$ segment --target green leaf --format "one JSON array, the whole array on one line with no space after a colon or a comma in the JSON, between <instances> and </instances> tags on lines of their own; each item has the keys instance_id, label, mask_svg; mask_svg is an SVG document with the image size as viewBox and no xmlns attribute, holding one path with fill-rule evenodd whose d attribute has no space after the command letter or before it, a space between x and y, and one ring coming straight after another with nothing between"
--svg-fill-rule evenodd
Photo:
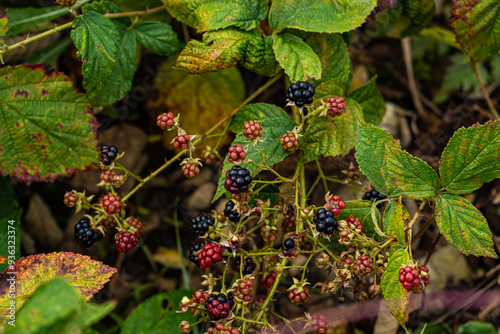
<instances>
[{"instance_id":1,"label":"green leaf","mask_svg":"<svg viewBox=\"0 0 500 334\"><path fill-rule=\"evenodd\" d=\"M256 204L255 199L259 199L265 202L268 200L270 201L270 206L274 206L277 202L279 200L280 192L279 188L271 184L266 184L268 185L260 185L258 189L262 188L258 192L256 196L249 201L249 206L253 208Z\"/></svg>"},{"instance_id":2,"label":"green leaf","mask_svg":"<svg viewBox=\"0 0 500 334\"><path fill-rule=\"evenodd\" d=\"M330 156L347 155L355 145L357 126L357 120L362 118L362 110L358 103L352 99L348 98L347 101L346 112L340 116L334 117L333 119L328 116L326 118L322 117L315 117L310 123L304 135L301 148L304 150L304 159L306 163L315 160L320 154L326 157Z\"/></svg>"},{"instance_id":3,"label":"green leaf","mask_svg":"<svg viewBox=\"0 0 500 334\"><path fill-rule=\"evenodd\" d=\"M492 324L488 322L478 321L468 321L467 323L463 324L460 325L457 330L457 334L496 334L497 332L495 328Z\"/></svg>"},{"instance_id":4,"label":"green leaf","mask_svg":"<svg viewBox=\"0 0 500 334\"><path fill-rule=\"evenodd\" d=\"M195 1L191 0L162 0L168 12L176 19L194 28L199 32L212 31L233 26L246 30L250 30L258 27L260 20L267 18L268 8L267 0L199 0Z\"/></svg>"},{"instance_id":5,"label":"green leaf","mask_svg":"<svg viewBox=\"0 0 500 334\"><path fill-rule=\"evenodd\" d=\"M181 44L176 33L173 30L170 25L160 22L151 22L148 21L144 22L140 22L134 25L134 29L137 33L137 40L149 50L159 55L165 56L169 56L177 52L181 49Z\"/></svg>"},{"instance_id":6,"label":"green leaf","mask_svg":"<svg viewBox=\"0 0 500 334\"><path fill-rule=\"evenodd\" d=\"M423 36L431 38L434 40L442 42L449 46L453 47L460 50L460 46L456 43L456 38L453 32L448 29L438 26L434 26L432 27L423 29L419 32L419 36Z\"/></svg>"},{"instance_id":7,"label":"green leaf","mask_svg":"<svg viewBox=\"0 0 500 334\"><path fill-rule=\"evenodd\" d=\"M119 6L109 1L105 0L89 3L82 7L82 13L85 13L89 11L93 11L101 14L114 13L121 13L122 11ZM123 17L119 18L115 18L111 19L118 27L123 29L131 25L131 20L127 17Z\"/></svg>"},{"instance_id":8,"label":"green leaf","mask_svg":"<svg viewBox=\"0 0 500 334\"><path fill-rule=\"evenodd\" d=\"M286 28L293 28L312 32L327 33L332 33L347 32L360 26L364 23L366 18L375 7L376 0L292 0L273 0L269 15L269 23L271 27L276 33L281 31Z\"/></svg>"},{"instance_id":9,"label":"green leaf","mask_svg":"<svg viewBox=\"0 0 500 334\"><path fill-rule=\"evenodd\" d=\"M273 48L273 40L272 36L267 36L265 39L259 36L248 39L240 48L240 55L238 62L240 65L262 76L274 76L282 69L276 59Z\"/></svg>"},{"instance_id":10,"label":"green leaf","mask_svg":"<svg viewBox=\"0 0 500 334\"><path fill-rule=\"evenodd\" d=\"M254 120L261 121L267 119L284 119L289 120L290 118L288 114L282 109L274 105L263 103L256 103L244 106L238 111L231 121L230 126L231 131L235 133L241 132L244 123L250 120Z\"/></svg>"},{"instance_id":11,"label":"green leaf","mask_svg":"<svg viewBox=\"0 0 500 334\"><path fill-rule=\"evenodd\" d=\"M17 178L25 182L54 180L61 176L69 176L78 171L87 170L97 166L96 138L97 122L90 112L85 95L76 92L72 86L71 80L60 72L52 71L48 73L43 65L26 65L22 66L0 68L0 102L0 118L2 122L0 129L0 171L4 176L9 175Z\"/></svg>"},{"instance_id":12,"label":"green leaf","mask_svg":"<svg viewBox=\"0 0 500 334\"><path fill-rule=\"evenodd\" d=\"M116 58L116 66L111 76L106 80L102 82L103 86L100 90L96 90L89 92L89 96L95 105L110 105L116 101L121 99L132 89L132 82L137 68L136 65L136 50L137 46L136 39L136 35L135 31L131 29L119 31L120 37L120 41L118 45L118 52Z\"/></svg>"},{"instance_id":13,"label":"green leaf","mask_svg":"<svg viewBox=\"0 0 500 334\"><path fill-rule=\"evenodd\" d=\"M8 23L8 15L6 14L1 17L0 18L0 44L4 42L5 36L7 33L8 27L6 26Z\"/></svg>"},{"instance_id":14,"label":"green leaf","mask_svg":"<svg viewBox=\"0 0 500 334\"><path fill-rule=\"evenodd\" d=\"M456 34L458 42L464 51L474 59L480 61L499 52L500 48L500 3L496 0L469 1L463 0L453 0L450 20L450 24Z\"/></svg>"},{"instance_id":15,"label":"green leaf","mask_svg":"<svg viewBox=\"0 0 500 334\"><path fill-rule=\"evenodd\" d=\"M203 37L203 42L195 41L190 41L186 46L177 59L177 68L193 74L203 74L209 72L214 72L236 65L237 61L240 57L240 48L251 38L255 36L255 32L248 32L233 28L230 28L219 31L205 33Z\"/></svg>"},{"instance_id":16,"label":"green leaf","mask_svg":"<svg viewBox=\"0 0 500 334\"><path fill-rule=\"evenodd\" d=\"M405 151L386 143L386 165L389 176L388 182L396 186L399 191L394 192L393 195L403 194L412 199L421 199L434 196L440 188L439 178L437 174L427 163L416 157L414 157Z\"/></svg>"},{"instance_id":17,"label":"green leaf","mask_svg":"<svg viewBox=\"0 0 500 334\"><path fill-rule=\"evenodd\" d=\"M5 8L6 12L8 16L7 31L6 37L16 35L27 30L32 27L42 23L45 23L61 16L69 14L69 12L66 8L62 8L55 6L51 7L41 8L26 7L22 8Z\"/></svg>"},{"instance_id":18,"label":"green leaf","mask_svg":"<svg viewBox=\"0 0 500 334\"><path fill-rule=\"evenodd\" d=\"M458 195L450 193L443 193L437 197L435 212L437 225L440 231L449 243L466 255L483 256L498 258L493 248L492 236L485 218L472 204L462 197Z\"/></svg>"},{"instance_id":19,"label":"green leaf","mask_svg":"<svg viewBox=\"0 0 500 334\"><path fill-rule=\"evenodd\" d=\"M363 227L363 233L367 236L371 237L375 235L375 230L374 223L372 217L372 202L363 200L358 200L354 201L345 201L346 206L335 219L340 220L345 220L352 216L358 219L362 223ZM380 211L377 209L375 209L375 216L378 222L380 222Z\"/></svg>"},{"instance_id":20,"label":"green leaf","mask_svg":"<svg viewBox=\"0 0 500 334\"><path fill-rule=\"evenodd\" d=\"M272 166L282 160L291 153L283 149L280 143L280 137L287 132L292 130L296 125L292 120L283 118L272 118L268 119L263 119L260 123L263 128L263 135L264 141L260 142L261 152L258 145L252 143L240 132L231 145L241 144L243 146L249 145L246 154L247 158L257 164L265 164L268 166ZM212 201L213 203L215 201L226 191L224 187L225 177L226 172L234 165L228 161L227 155L226 156L220 176L217 191ZM258 167L249 162L243 162L241 166L249 170L253 176L259 172ZM262 155L264 155L265 161L263 161Z\"/></svg>"},{"instance_id":21,"label":"green leaf","mask_svg":"<svg viewBox=\"0 0 500 334\"><path fill-rule=\"evenodd\" d=\"M474 125L468 128L461 128L456 131L444 150L441 159L439 170L442 184L448 191L458 194L464 194L469 193L481 187L481 185L500 177L500 121L496 120L482 125Z\"/></svg>"},{"instance_id":22,"label":"green leaf","mask_svg":"<svg viewBox=\"0 0 500 334\"><path fill-rule=\"evenodd\" d=\"M120 334L150 334L175 333L179 333L179 323L184 320L188 321L192 319L192 315L188 312L184 313L176 313L180 311L179 304L184 296L192 297L193 291L189 290L174 290L153 296L142 303L129 314L122 327Z\"/></svg>"},{"instance_id":23,"label":"green leaf","mask_svg":"<svg viewBox=\"0 0 500 334\"><path fill-rule=\"evenodd\" d=\"M101 14L93 11L87 11L82 15L77 17L73 22L73 29L71 32L71 37L78 51L78 55L84 59L82 70L84 86L91 98L93 104L98 105L96 100L98 95L104 88L105 84L111 77L117 65L117 55L119 47L120 36L115 26L112 21Z\"/></svg>"},{"instance_id":24,"label":"green leaf","mask_svg":"<svg viewBox=\"0 0 500 334\"><path fill-rule=\"evenodd\" d=\"M350 97L357 101L361 106L363 110L363 116L366 122L376 125L381 123L386 111L385 101L380 91L376 85L376 76L369 81L365 84L355 89L348 94L348 97Z\"/></svg>"},{"instance_id":25,"label":"green leaf","mask_svg":"<svg viewBox=\"0 0 500 334\"><path fill-rule=\"evenodd\" d=\"M405 319L406 317L405 310L407 302L407 291L398 280L399 276L399 271L403 266L408 264L409 260L409 256L408 252L404 250L403 246L399 244L391 247L391 252L387 266L381 278L381 289L387 306L392 314L405 329Z\"/></svg>"},{"instance_id":26,"label":"green leaf","mask_svg":"<svg viewBox=\"0 0 500 334\"><path fill-rule=\"evenodd\" d=\"M285 33L285 34L278 35L274 34L273 37L274 42L273 47L277 60L289 77L292 82L301 81L305 81L311 78L320 79L321 77L321 62L318 56L310 46L305 43L302 39L294 35Z\"/></svg>"},{"instance_id":27,"label":"green leaf","mask_svg":"<svg viewBox=\"0 0 500 334\"><path fill-rule=\"evenodd\" d=\"M310 45L314 52L318 55L321 62L322 75L321 82L325 82L329 80L335 80L343 84L343 88L345 91L349 87L352 76L352 66L347 46L340 34L312 34L306 41L308 45ZM314 86L318 86L319 82L313 81L309 82Z\"/></svg>"},{"instance_id":28,"label":"green leaf","mask_svg":"<svg viewBox=\"0 0 500 334\"><path fill-rule=\"evenodd\" d=\"M9 326L5 334L18 333L35 333L39 334L62 333L74 333L79 332L82 328L97 322L114 309L115 303L108 303L101 305L87 303L72 286L63 279L59 278L55 278L39 287L19 311L16 315L15 326Z\"/></svg>"},{"instance_id":29,"label":"green leaf","mask_svg":"<svg viewBox=\"0 0 500 334\"><path fill-rule=\"evenodd\" d=\"M22 208L20 208L9 178L0 177L0 203L3 203L0 207L0 255L8 259L10 261L0 265L0 272L2 272L9 266L9 262L12 263L18 260L21 256L20 252L21 240L20 219L21 221Z\"/></svg>"},{"instance_id":30,"label":"green leaf","mask_svg":"<svg viewBox=\"0 0 500 334\"><path fill-rule=\"evenodd\" d=\"M399 148L399 143L394 140L389 133L373 125L363 122L359 122L357 129L356 152L356 159L363 174L365 174L376 190L381 193L389 196L398 191L396 186L390 180L387 164L387 158L386 145L395 148Z\"/></svg>"},{"instance_id":31,"label":"green leaf","mask_svg":"<svg viewBox=\"0 0 500 334\"><path fill-rule=\"evenodd\" d=\"M401 33L401 37L411 36L417 34L421 30L431 21L434 16L436 11L435 4L434 0L404 0L404 3L402 17L406 20L399 24L399 27L406 26Z\"/></svg>"},{"instance_id":32,"label":"green leaf","mask_svg":"<svg viewBox=\"0 0 500 334\"><path fill-rule=\"evenodd\" d=\"M402 203L402 198L401 195L396 203L392 201L387 204L384 211L383 226L384 232L388 235L392 236L396 236L398 242L404 245L405 241L405 234L404 230L406 225L405 224L405 220L410 218L409 213L406 208Z\"/></svg>"}]
</instances>

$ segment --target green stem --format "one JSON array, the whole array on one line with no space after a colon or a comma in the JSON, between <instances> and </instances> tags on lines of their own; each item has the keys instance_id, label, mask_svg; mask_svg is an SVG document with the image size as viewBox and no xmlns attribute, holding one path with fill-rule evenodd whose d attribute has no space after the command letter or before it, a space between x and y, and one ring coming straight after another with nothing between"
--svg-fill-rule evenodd
<instances>
[{"instance_id":1,"label":"green stem","mask_svg":"<svg viewBox=\"0 0 500 334\"><path fill-rule=\"evenodd\" d=\"M337 255L336 257L323 243L322 243L318 240L309 235L307 235L307 237L310 241L315 242L317 242L317 245L322 249L332 258L336 261L338 261Z\"/></svg>"},{"instance_id":2,"label":"green stem","mask_svg":"<svg viewBox=\"0 0 500 334\"><path fill-rule=\"evenodd\" d=\"M479 63L475 61L472 61L476 76L479 83L482 94L484 97L486 101L491 113L493 114L495 119L499 119L500 117L500 116L494 105L494 104L490 97L488 92L485 87L480 71L479 67Z\"/></svg>"},{"instance_id":3,"label":"green stem","mask_svg":"<svg viewBox=\"0 0 500 334\"><path fill-rule=\"evenodd\" d=\"M375 260L375 258L381 250L385 249L389 244L395 240L396 240L396 237L392 237L384 243L378 247L378 248L373 254L372 256Z\"/></svg>"},{"instance_id":4,"label":"green stem","mask_svg":"<svg viewBox=\"0 0 500 334\"><path fill-rule=\"evenodd\" d=\"M183 254L183 252L181 242L179 225L178 218L178 212L177 208L178 202L178 198L176 197L175 199L173 217L175 225L175 233L177 248L178 254ZM184 261L180 261L181 263L181 270L185 288L189 289L190 287L190 279Z\"/></svg>"},{"instance_id":5,"label":"green stem","mask_svg":"<svg viewBox=\"0 0 500 334\"><path fill-rule=\"evenodd\" d=\"M315 161L318 171L319 177L322 179L324 188L326 193L328 191L328 187L326 177L322 169L318 160L319 159L315 159Z\"/></svg>"},{"instance_id":6,"label":"green stem","mask_svg":"<svg viewBox=\"0 0 500 334\"><path fill-rule=\"evenodd\" d=\"M278 286L282 275L283 275L284 271L285 270L280 270L277 274L277 276L270 292L261 306L261 310L258 315L256 319L258 321L260 320L267 306L273 297L276 292ZM286 266L287 262L288 262L288 258L283 258L280 264L282 266L280 267Z\"/></svg>"}]
</instances>

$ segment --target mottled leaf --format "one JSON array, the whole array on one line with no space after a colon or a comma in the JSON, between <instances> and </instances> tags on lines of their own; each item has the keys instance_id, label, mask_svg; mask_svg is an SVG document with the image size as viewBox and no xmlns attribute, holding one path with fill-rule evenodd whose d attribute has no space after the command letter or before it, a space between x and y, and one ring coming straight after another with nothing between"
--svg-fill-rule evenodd
<instances>
[{"instance_id":1,"label":"mottled leaf","mask_svg":"<svg viewBox=\"0 0 500 334\"><path fill-rule=\"evenodd\" d=\"M273 48L273 39L271 35L264 38L257 36L247 40L246 43L242 44L240 48L240 53L238 63L242 66L262 76L274 76L282 69L276 59Z\"/></svg>"},{"instance_id":2,"label":"mottled leaf","mask_svg":"<svg viewBox=\"0 0 500 334\"><path fill-rule=\"evenodd\" d=\"M403 246L399 244L391 247L391 251L387 266L381 278L381 289L387 306L392 314L405 329L405 321L406 315L405 310L408 299L407 297L408 292L399 281L399 271L403 266L408 264L409 260L409 256L408 251L404 250Z\"/></svg>"},{"instance_id":3,"label":"mottled leaf","mask_svg":"<svg viewBox=\"0 0 500 334\"><path fill-rule=\"evenodd\" d=\"M405 224L405 220L410 218L409 212L406 208L402 203L402 199L401 195L396 203L392 201L387 204L384 211L383 225L384 233L390 236L396 236L398 242L404 245L405 241L405 234L404 230L406 225Z\"/></svg>"},{"instance_id":4,"label":"mottled leaf","mask_svg":"<svg viewBox=\"0 0 500 334\"><path fill-rule=\"evenodd\" d=\"M373 237L376 233L372 217L373 202L362 200L357 200L355 201L345 201L346 205L345 209L342 210L339 215L335 217L338 220L345 220L352 216L359 220L363 226L363 233L369 237ZM378 222L380 222L380 211L375 208L375 216Z\"/></svg>"},{"instance_id":5,"label":"mottled leaf","mask_svg":"<svg viewBox=\"0 0 500 334\"><path fill-rule=\"evenodd\" d=\"M134 25L134 29L137 33L137 40L145 47L149 50L159 55L165 56L169 56L177 52L181 49L181 44L176 33L173 30L170 25L160 22L154 22L146 21L144 22L140 22Z\"/></svg>"},{"instance_id":6,"label":"mottled leaf","mask_svg":"<svg viewBox=\"0 0 500 334\"><path fill-rule=\"evenodd\" d=\"M69 252L58 252L60 253L38 254L24 257L15 263L12 268L7 269L4 273L5 276L0 280L0 314L6 315L7 306L11 300L6 292L10 287L10 283L7 279L14 275L15 279L16 292L15 299L17 308L21 307L38 286L56 277L62 277L74 287L78 290L81 295L88 301L94 294L100 290L109 279L116 269L105 265L101 262L93 260L88 256ZM13 272L16 274L6 274L9 272Z\"/></svg>"},{"instance_id":7,"label":"mottled leaf","mask_svg":"<svg viewBox=\"0 0 500 334\"><path fill-rule=\"evenodd\" d=\"M1 265L0 261L0 272L2 272L8 267L9 263L12 263L18 260L21 256L20 252L21 240L20 220L22 212L11 184L9 178L0 177L0 203L3 203L0 206L0 257L5 257L10 261Z\"/></svg>"},{"instance_id":8,"label":"mottled leaf","mask_svg":"<svg viewBox=\"0 0 500 334\"><path fill-rule=\"evenodd\" d=\"M436 9L434 0L404 0L403 10L402 15L403 20L398 24L399 29L405 26L401 33L401 37L411 36L417 34L421 30L431 21L435 14Z\"/></svg>"},{"instance_id":9,"label":"mottled leaf","mask_svg":"<svg viewBox=\"0 0 500 334\"><path fill-rule=\"evenodd\" d=\"M88 101L86 96L75 91L68 77L59 72L54 71L48 72L43 65L27 65L21 66L0 68L0 102L0 115L2 122L0 129L0 170L3 175L10 175L28 183L34 181L49 181L61 176L69 176L78 171L87 170L97 166L96 141L96 131L98 124L90 112L87 105Z\"/></svg>"},{"instance_id":10,"label":"mottled leaf","mask_svg":"<svg viewBox=\"0 0 500 334\"><path fill-rule=\"evenodd\" d=\"M4 42L5 36L7 33L8 28L6 26L8 23L8 15L6 14L0 17L0 44Z\"/></svg>"},{"instance_id":11,"label":"mottled leaf","mask_svg":"<svg viewBox=\"0 0 500 334\"><path fill-rule=\"evenodd\" d=\"M358 119L362 119L361 108L357 102L352 99L348 98L347 103L346 112L340 116L334 117L333 119L328 116L324 117L317 117L311 120L303 138L302 147L304 151L304 160L307 162L312 161L320 155L327 157L330 156L346 155L355 146L357 126Z\"/></svg>"},{"instance_id":12,"label":"mottled leaf","mask_svg":"<svg viewBox=\"0 0 500 334\"><path fill-rule=\"evenodd\" d=\"M365 84L355 89L347 95L352 98L358 102L361 106L363 110L363 116L365 121L372 124L376 125L381 123L386 111L385 101L380 91L376 85L376 76L371 79Z\"/></svg>"},{"instance_id":13,"label":"mottled leaf","mask_svg":"<svg viewBox=\"0 0 500 334\"><path fill-rule=\"evenodd\" d=\"M498 53L500 49L500 2L496 0L453 0L450 20L450 24L456 35L457 41L465 52L478 62L490 56Z\"/></svg>"},{"instance_id":14,"label":"mottled leaf","mask_svg":"<svg viewBox=\"0 0 500 334\"><path fill-rule=\"evenodd\" d=\"M389 133L373 125L364 122L360 122L357 128L356 151L356 159L360 167L361 172L366 175L376 190L383 194L390 196L398 189L390 180L387 164L387 158L386 145L395 148L400 148L399 143L394 140Z\"/></svg>"},{"instance_id":15,"label":"mottled leaf","mask_svg":"<svg viewBox=\"0 0 500 334\"><path fill-rule=\"evenodd\" d=\"M152 297L142 303L129 314L122 327L120 334L139 334L144 333L151 334L174 333L179 332L179 323L184 320L189 321L193 318L189 312L183 313L177 313L180 309L179 304L184 296L189 298L193 295L193 291L189 290L173 290L165 293L159 294Z\"/></svg>"},{"instance_id":16,"label":"mottled leaf","mask_svg":"<svg viewBox=\"0 0 500 334\"><path fill-rule=\"evenodd\" d=\"M345 91L349 87L352 76L352 66L346 44L340 34L321 34L317 33L311 35L306 41L318 56L321 62L322 75L321 76L321 82L325 82L329 80L335 80L341 83ZM310 83L314 86L318 86L320 81L312 80Z\"/></svg>"},{"instance_id":17,"label":"mottled leaf","mask_svg":"<svg viewBox=\"0 0 500 334\"><path fill-rule=\"evenodd\" d=\"M274 105L263 103L257 103L253 104L249 104L241 108L236 114L231 121L230 128L235 134L241 132L243 125L246 121L253 120L261 121L267 119L290 119L289 115L282 109Z\"/></svg>"},{"instance_id":18,"label":"mottled leaf","mask_svg":"<svg viewBox=\"0 0 500 334\"><path fill-rule=\"evenodd\" d=\"M199 0L195 1L191 0L162 0L166 8L171 15L178 20L194 28L199 32L211 31L233 26L246 30L250 30L258 27L260 20L267 18L268 8L267 0Z\"/></svg>"},{"instance_id":19,"label":"mottled leaf","mask_svg":"<svg viewBox=\"0 0 500 334\"><path fill-rule=\"evenodd\" d=\"M101 14L116 13L121 13L122 11L119 6L109 1L105 0L95 1L87 4L82 7L82 12L85 13L88 11L93 11ZM131 20L127 17L122 17L118 18L111 18L112 22L120 28L123 29L131 25Z\"/></svg>"},{"instance_id":20,"label":"mottled leaf","mask_svg":"<svg viewBox=\"0 0 500 334\"><path fill-rule=\"evenodd\" d=\"M485 256L496 258L498 257L494 250L492 236L485 217L468 201L459 195L448 193L443 193L437 197L435 212L437 225L440 231L449 243L466 255Z\"/></svg>"},{"instance_id":21,"label":"mottled leaf","mask_svg":"<svg viewBox=\"0 0 500 334\"><path fill-rule=\"evenodd\" d=\"M85 327L97 322L114 309L115 305L113 302L100 305L88 303L86 303L84 298L65 280L61 278L55 278L39 286L33 294L16 314L15 326L8 326L5 334L24 333L76 333Z\"/></svg>"},{"instance_id":22,"label":"mottled leaf","mask_svg":"<svg viewBox=\"0 0 500 334\"><path fill-rule=\"evenodd\" d=\"M469 193L481 187L482 184L489 182L496 178L500 178L500 122L499 120L481 125L474 125L468 128L461 128L456 131L443 152L439 168L442 186L452 193L461 194Z\"/></svg>"},{"instance_id":23,"label":"mottled leaf","mask_svg":"<svg viewBox=\"0 0 500 334\"><path fill-rule=\"evenodd\" d=\"M412 199L423 199L428 197L435 196L440 187L439 176L427 163L420 159L411 155L405 151L386 143L386 165L389 175L389 179L386 179L388 183L395 186L400 191L395 191L392 195L398 195L403 194Z\"/></svg>"},{"instance_id":24,"label":"mottled leaf","mask_svg":"<svg viewBox=\"0 0 500 334\"><path fill-rule=\"evenodd\" d=\"M277 60L289 77L292 82L300 81L305 81L311 78L320 79L321 77L321 62L318 56L309 45L308 45L300 38L291 34L286 33L278 35L274 34L273 37L274 42L273 47Z\"/></svg>"},{"instance_id":25,"label":"mottled leaf","mask_svg":"<svg viewBox=\"0 0 500 334\"><path fill-rule=\"evenodd\" d=\"M112 76L117 64L118 45L120 40L119 34L115 26L112 21L101 14L93 11L87 11L82 15L77 17L73 22L73 29L71 32L71 37L78 51L78 55L82 57L84 61L82 68L83 80L84 86L94 105L99 105L97 100L100 92L104 89L105 84Z\"/></svg>"},{"instance_id":26,"label":"mottled leaf","mask_svg":"<svg viewBox=\"0 0 500 334\"><path fill-rule=\"evenodd\" d=\"M42 23L45 23L58 17L69 14L69 12L66 8L62 8L55 6L51 7L39 8L30 7L18 8L4 8L8 16L8 20L6 37L16 35L27 30L32 27Z\"/></svg>"},{"instance_id":27,"label":"mottled leaf","mask_svg":"<svg viewBox=\"0 0 500 334\"><path fill-rule=\"evenodd\" d=\"M269 23L275 32L279 32L286 28L293 28L312 32L329 33L347 32L360 26L364 23L366 18L375 7L377 0L273 0L269 15Z\"/></svg>"},{"instance_id":28,"label":"mottled leaf","mask_svg":"<svg viewBox=\"0 0 500 334\"><path fill-rule=\"evenodd\" d=\"M259 121L263 128L263 141L258 145L252 143L240 132L231 145L240 144L244 146L248 145L246 156L250 160L257 164L264 164L268 166L272 166L285 158L291 153L283 149L280 143L280 137L287 132L292 130L296 125L292 120L283 118L270 118ZM229 162L227 155L224 161L223 168L220 174L217 191L212 201L216 201L226 191L224 185L226 172L235 164ZM249 162L243 162L241 166L248 169L254 177L259 171L256 165ZM263 155L258 146L262 149ZM263 156L265 160L263 162Z\"/></svg>"}]
</instances>

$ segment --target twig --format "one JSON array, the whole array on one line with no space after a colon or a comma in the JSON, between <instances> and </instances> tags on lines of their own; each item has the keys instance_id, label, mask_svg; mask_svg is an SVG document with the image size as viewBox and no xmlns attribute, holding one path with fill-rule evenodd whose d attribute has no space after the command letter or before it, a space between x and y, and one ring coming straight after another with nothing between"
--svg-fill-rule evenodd
<instances>
[{"instance_id":1,"label":"twig","mask_svg":"<svg viewBox=\"0 0 500 334\"><path fill-rule=\"evenodd\" d=\"M472 62L478 82L480 86L481 91L487 103L491 113L493 114L495 119L499 119L500 117L500 116L494 105L494 104L489 95L486 89L483 81L481 75L478 62L477 62L473 60Z\"/></svg>"}]
</instances>

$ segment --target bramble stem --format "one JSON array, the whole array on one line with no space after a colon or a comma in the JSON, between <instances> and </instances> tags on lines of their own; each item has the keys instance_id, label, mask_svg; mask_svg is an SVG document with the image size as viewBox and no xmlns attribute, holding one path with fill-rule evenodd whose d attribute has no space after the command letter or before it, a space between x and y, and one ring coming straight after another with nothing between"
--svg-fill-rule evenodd
<instances>
[{"instance_id":1,"label":"bramble stem","mask_svg":"<svg viewBox=\"0 0 500 334\"><path fill-rule=\"evenodd\" d=\"M284 270L280 270L278 273L272 288L270 292L261 306L261 310L258 315L255 321L259 321L264 313L265 310L267 306L273 297L276 291L279 284L280 279L283 274ZM285 267L288 261L288 258L283 258L280 264L280 267Z\"/></svg>"},{"instance_id":2,"label":"bramble stem","mask_svg":"<svg viewBox=\"0 0 500 334\"><path fill-rule=\"evenodd\" d=\"M492 113L495 119L499 119L500 117L500 116L493 103L493 102L490 97L488 92L485 87L480 71L479 67L479 63L475 61L472 61L472 62L478 82L480 86L481 91L487 103L491 113Z\"/></svg>"}]
</instances>

